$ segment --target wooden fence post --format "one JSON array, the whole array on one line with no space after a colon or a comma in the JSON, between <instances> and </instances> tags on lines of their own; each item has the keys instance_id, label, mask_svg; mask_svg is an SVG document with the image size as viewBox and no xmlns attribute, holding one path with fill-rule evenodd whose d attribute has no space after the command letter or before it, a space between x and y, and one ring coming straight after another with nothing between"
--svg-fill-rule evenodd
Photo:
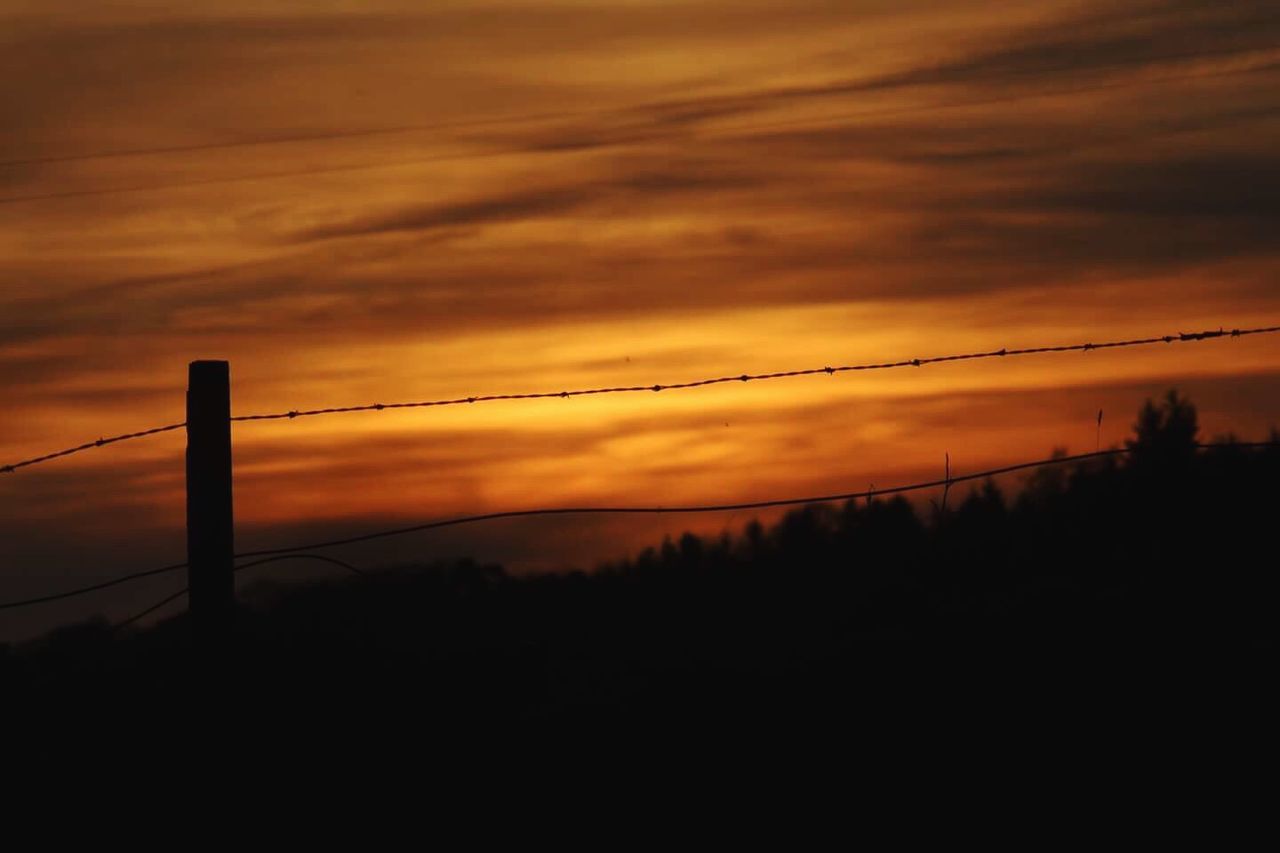
<instances>
[{"instance_id":1,"label":"wooden fence post","mask_svg":"<svg viewBox=\"0 0 1280 853\"><path fill-rule=\"evenodd\" d=\"M227 635L235 606L235 592L233 570L233 508L229 363L225 361L195 361L190 363L187 402L187 450L186 461L189 609L197 642L207 648L219 646Z\"/></svg>"}]
</instances>

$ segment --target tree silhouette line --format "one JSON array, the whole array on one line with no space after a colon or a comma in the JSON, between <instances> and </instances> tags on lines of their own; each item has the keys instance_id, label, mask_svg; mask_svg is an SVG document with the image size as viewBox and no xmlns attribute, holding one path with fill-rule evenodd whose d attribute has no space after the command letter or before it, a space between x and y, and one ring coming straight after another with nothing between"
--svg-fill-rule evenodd
<instances>
[{"instance_id":1,"label":"tree silhouette line","mask_svg":"<svg viewBox=\"0 0 1280 853\"><path fill-rule=\"evenodd\" d=\"M636 724L685 728L702 719L839 725L956 725L966 709L1004 707L1037 696L1059 715L1097 705L1157 709L1244 705L1274 663L1275 541L1280 447L1239 448L1228 435L1202 451L1195 405L1172 391L1139 411L1127 455L1037 469L1012 493L989 481L923 510L900 497L804 507L767 526L753 520L740 533L709 537L689 533L592 571L527 577L468 561L386 569L375 577L262 588L242 605L233 638L220 661L192 664L185 616L144 629L114 630L100 618L0 650L0 681L10 695L53 696L68 690L148 695L215 682L230 696L291 702L321 696L326 714L378 711L413 719L415 726L453 727Z\"/></svg>"}]
</instances>

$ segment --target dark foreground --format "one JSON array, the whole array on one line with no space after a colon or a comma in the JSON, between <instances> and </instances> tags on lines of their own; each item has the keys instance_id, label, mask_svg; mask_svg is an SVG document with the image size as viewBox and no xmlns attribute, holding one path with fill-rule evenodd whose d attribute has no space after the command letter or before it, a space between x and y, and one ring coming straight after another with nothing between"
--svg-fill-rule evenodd
<instances>
[{"instance_id":1,"label":"dark foreground","mask_svg":"<svg viewBox=\"0 0 1280 853\"><path fill-rule=\"evenodd\" d=\"M738 738L740 744L827 743L835 737L906 757L958 746L971 750L1152 749L1175 762L1198 750L1257 749L1273 729L1280 449L1195 448L1194 413L1168 401L1147 413L1132 455L1116 461L1041 469L1013 501L988 484L924 519L903 500L805 508L768 530L751 525L740 538L707 541L692 536L590 574L514 579L497 568L469 564L389 571L348 581L260 590L246 602L222 651L201 657L181 616L149 629L117 631L100 622L69 627L0 656L0 679L11 710L51 703L101 714L144 707L154 723L191 727L201 714L217 714L221 726L284 737L321 729L364 738L417 738L445 744L504 734L527 738L585 737L599 744L655 736Z\"/></svg>"}]
</instances>

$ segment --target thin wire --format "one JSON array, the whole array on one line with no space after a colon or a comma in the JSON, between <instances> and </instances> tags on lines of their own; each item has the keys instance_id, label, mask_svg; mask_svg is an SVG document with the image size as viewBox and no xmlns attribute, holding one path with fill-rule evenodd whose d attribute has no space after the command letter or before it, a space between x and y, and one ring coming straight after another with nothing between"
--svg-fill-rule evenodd
<instances>
[{"instance_id":1,"label":"thin wire","mask_svg":"<svg viewBox=\"0 0 1280 853\"><path fill-rule=\"evenodd\" d=\"M1270 72L1280 68L1280 62L1257 66L1123 81L931 104L860 111L827 118L782 120L735 125L710 131L712 135L738 134L808 123L819 124L862 117L908 114L1035 99L1189 80L1208 79ZM517 148L504 148L499 150L444 154L402 160L300 169L121 187L61 191L15 196L0 197L0 205L37 201L189 188L228 183L252 182L348 172L366 171L477 157L502 156L522 151ZM349 135L372 135L383 131L371 130L367 132L354 132ZM230 144L209 144L201 147L230 147ZM263 141L245 144L268 144Z\"/></svg>"},{"instance_id":2,"label":"thin wire","mask_svg":"<svg viewBox=\"0 0 1280 853\"><path fill-rule=\"evenodd\" d=\"M31 598L4 602L0 602L0 610L4 610L45 603L61 600L101 590L127 582L170 572L185 568L189 565L184 562L159 568L142 571L118 577L107 581L62 592Z\"/></svg>"},{"instance_id":3,"label":"thin wire","mask_svg":"<svg viewBox=\"0 0 1280 853\"><path fill-rule=\"evenodd\" d=\"M361 570L345 561L325 555L315 554L306 554L288 553L290 554L268 557L234 567L233 572L239 572L253 567L288 559L307 559L329 563L361 577L371 577L370 573ZM256 555L250 554L240 554L235 556L238 559Z\"/></svg>"},{"instance_id":4,"label":"thin wire","mask_svg":"<svg viewBox=\"0 0 1280 853\"><path fill-rule=\"evenodd\" d=\"M1126 447L1019 463L962 475L949 475L943 479L885 488L874 488L844 493L725 504L653 507L576 507L504 511L442 520L343 538L284 548L258 550L238 555L244 557L282 554L358 543L410 533L493 520L526 517L577 514L690 514L748 510L873 498L941 487L950 487L957 483L987 478L1028 469L1130 454L1133 450ZM1280 443L1272 442L1237 443L1230 444L1197 444L1195 449L1256 448L1279 447Z\"/></svg>"},{"instance_id":5,"label":"thin wire","mask_svg":"<svg viewBox=\"0 0 1280 853\"><path fill-rule=\"evenodd\" d=\"M720 384L851 372L926 366L930 364L1032 355L1121 348L1147 345L1194 342L1225 337L1235 338L1280 332L1280 326L1209 331L1116 341L998 350L886 362L718 377L680 383L635 385L549 392L493 394L414 402L382 403L238 416L232 417L231 421L242 422L289 419L333 414L470 404L485 402L578 397L617 393L636 393L697 388ZM105 445L184 428L185 422L89 442L78 446L0 467L1 474Z\"/></svg>"},{"instance_id":6,"label":"thin wire","mask_svg":"<svg viewBox=\"0 0 1280 853\"><path fill-rule=\"evenodd\" d=\"M964 475L901 486L824 495L725 504L658 507L574 507L504 511L447 519L366 534L290 547L247 552L241 556L272 555L352 544L416 532L487 521L536 516L622 514L690 514L748 510L869 498L946 486L959 482L984 478L1036 467L1081 461L1131 453L1126 447L1108 450L1021 463Z\"/></svg>"},{"instance_id":7,"label":"thin wire","mask_svg":"<svg viewBox=\"0 0 1280 853\"><path fill-rule=\"evenodd\" d=\"M138 621L151 613L184 596L189 592L189 587L185 587L177 592L170 595L141 611L114 626L114 630L119 630Z\"/></svg>"},{"instance_id":8,"label":"thin wire","mask_svg":"<svg viewBox=\"0 0 1280 853\"><path fill-rule=\"evenodd\" d=\"M459 517L328 541L288 547L245 552L234 555L236 559L259 557L267 558L236 567L234 572L286 558L309 558L333 563L357 574L367 574L342 561L322 555L295 553L350 544L433 529L509 518L574 514L685 514L736 511L870 498L933 488L1035 468L1133 453L1131 448L1114 448L1070 456L1061 456L1010 465L964 475L950 475L944 479L887 488L871 487L865 490L838 494L729 504L662 507L589 507L518 510ZM188 564L183 563L123 576L106 582L37 598L0 603L0 609L8 609L73 597L137 579L186 568ZM1196 444L1198 450L1279 448L1278 442L1234 442L1227 444Z\"/></svg>"},{"instance_id":9,"label":"thin wire","mask_svg":"<svg viewBox=\"0 0 1280 853\"><path fill-rule=\"evenodd\" d=\"M259 565L290 559L307 559L330 563L362 577L370 577L369 573L363 571L344 561L324 555L308 554L287 554L268 558L234 567L233 572L239 572ZM157 610L189 593L189 585L115 625L113 629L118 630L134 623Z\"/></svg>"}]
</instances>

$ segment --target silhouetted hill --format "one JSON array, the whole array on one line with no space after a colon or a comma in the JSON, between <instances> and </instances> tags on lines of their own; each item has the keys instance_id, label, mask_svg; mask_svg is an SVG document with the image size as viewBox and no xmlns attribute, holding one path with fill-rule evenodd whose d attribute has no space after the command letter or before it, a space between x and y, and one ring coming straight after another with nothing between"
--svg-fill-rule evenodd
<instances>
[{"instance_id":1,"label":"silhouetted hill","mask_svg":"<svg viewBox=\"0 0 1280 853\"><path fill-rule=\"evenodd\" d=\"M263 589L245 605L225 658L205 666L193 661L183 617L146 630L114 631L101 621L72 626L5 653L0 674L10 696L152 695L212 685L230 702L305 704L308 715L406 721L427 732L566 725L617 730L630 726L690 731L703 724L910 732L920 737L1000 731L1047 732L1131 721L1149 730L1261 710L1275 660L1277 485L1280 481L1280 447L1248 449L1226 445L1197 451L1194 407L1173 395L1140 413L1130 457L1039 469L1012 500L988 482L925 519L903 499L805 507L767 529L753 522L740 536L709 539L689 535L592 573L519 578L473 563L385 571L372 578Z\"/></svg>"}]
</instances>

